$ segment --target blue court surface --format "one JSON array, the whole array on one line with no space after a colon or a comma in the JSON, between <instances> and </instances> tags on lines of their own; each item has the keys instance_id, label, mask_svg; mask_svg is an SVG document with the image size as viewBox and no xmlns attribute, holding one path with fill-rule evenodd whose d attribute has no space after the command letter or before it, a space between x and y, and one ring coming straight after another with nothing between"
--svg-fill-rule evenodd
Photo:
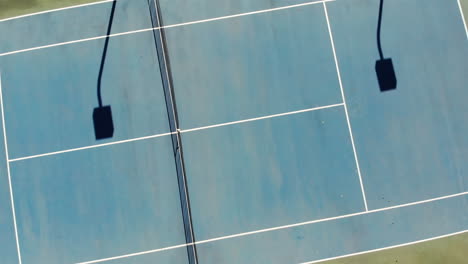
<instances>
[{"instance_id":1,"label":"blue court surface","mask_svg":"<svg viewBox=\"0 0 468 264\"><path fill-rule=\"evenodd\" d=\"M374 65L379 58L377 37L380 0L295 1L291 0L204 0L200 1L160 0L157 5L151 0L119 0L116 6L102 77L102 104L112 106L114 133L112 139L95 139L92 115L98 104L96 89L113 1L109 1L0 21L0 75L2 124L0 146L0 263L108 263L117 264L143 263L309 263L468 231L468 34L457 0L388 0L384 2L381 29L381 44L385 58L392 58L397 84L397 89L381 93ZM177 123L171 110L177 111Z\"/></svg>"}]
</instances>

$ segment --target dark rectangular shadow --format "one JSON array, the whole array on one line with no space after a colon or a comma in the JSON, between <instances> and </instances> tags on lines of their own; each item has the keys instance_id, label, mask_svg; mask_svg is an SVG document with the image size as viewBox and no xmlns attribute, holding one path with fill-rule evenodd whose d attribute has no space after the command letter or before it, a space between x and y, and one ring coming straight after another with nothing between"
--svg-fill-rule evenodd
<instances>
[{"instance_id":1,"label":"dark rectangular shadow","mask_svg":"<svg viewBox=\"0 0 468 264\"><path fill-rule=\"evenodd\" d=\"M101 107L98 107L94 109L93 114L93 119L95 131L95 136L97 140L109 138L113 137L114 129L112 117L111 107L109 106L105 106Z\"/></svg>"},{"instance_id":2,"label":"dark rectangular shadow","mask_svg":"<svg viewBox=\"0 0 468 264\"><path fill-rule=\"evenodd\" d=\"M393 63L391 58L386 58L388 59L384 59L378 60L376 61L375 70L377 74L379 86L381 92L388 91L396 89L397 85L397 81L394 69Z\"/></svg>"}]
</instances>

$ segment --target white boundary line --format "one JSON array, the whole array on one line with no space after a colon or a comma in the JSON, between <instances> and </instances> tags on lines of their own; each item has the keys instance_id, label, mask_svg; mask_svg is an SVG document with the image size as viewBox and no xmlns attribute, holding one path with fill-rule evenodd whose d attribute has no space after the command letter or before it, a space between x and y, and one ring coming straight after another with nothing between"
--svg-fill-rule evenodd
<instances>
[{"instance_id":1,"label":"white boundary line","mask_svg":"<svg viewBox=\"0 0 468 264\"><path fill-rule=\"evenodd\" d=\"M466 192L458 193L450 195L410 203L393 206L355 213L316 220L281 226L254 231L236 234L222 237L205 240L196 242L196 244L202 244L222 240L250 235L267 232L284 229L307 225L312 224L347 218L355 216L364 215L374 213L401 208L432 202L460 196L468 195L468 191Z\"/></svg>"},{"instance_id":2,"label":"white boundary line","mask_svg":"<svg viewBox=\"0 0 468 264\"><path fill-rule=\"evenodd\" d=\"M126 35L144 32L151 31L159 29L160 28L145 28L147 29L143 29L125 32L112 34L108 35L94 37L76 40L64 42L35 47L19 50L2 53L1 52L0 57L15 54L44 49L48 48L61 46L78 43L90 41L95 40L102 39Z\"/></svg>"},{"instance_id":3,"label":"white boundary line","mask_svg":"<svg viewBox=\"0 0 468 264\"><path fill-rule=\"evenodd\" d=\"M460 10L462 21L464 25L465 30L467 38L468 40L468 29L466 20L464 15L462 6L461 5L461 0L457 0L458 4L458 6Z\"/></svg>"},{"instance_id":4,"label":"white boundary line","mask_svg":"<svg viewBox=\"0 0 468 264\"><path fill-rule=\"evenodd\" d=\"M0 23L3 22L32 16L49 13L66 10L69 9L78 8L82 7L96 5L111 2L115 1L113 0L105 0L101 1L83 4L71 6L60 8L43 11L34 13L17 16L3 19L0 20Z\"/></svg>"},{"instance_id":5,"label":"white boundary line","mask_svg":"<svg viewBox=\"0 0 468 264\"><path fill-rule=\"evenodd\" d=\"M77 151L96 148L113 145L143 140L177 134L177 132L169 132L171 133L166 133L147 136L124 140L82 147L52 152L34 155L17 158L7 160L10 162L14 162L36 158ZM291 115L301 113L314 111L324 109L341 106L344 103L339 103L341 104L336 104L318 107L296 111L289 112L278 114L260 117L249 119L231 122L203 127L184 130L180 130L180 133L188 133L194 131L207 129L217 127L226 126L254 121L259 120L273 118L283 116Z\"/></svg>"},{"instance_id":6,"label":"white boundary line","mask_svg":"<svg viewBox=\"0 0 468 264\"><path fill-rule=\"evenodd\" d=\"M218 17L207 19L189 22L181 23L165 26L162 27L164 28L170 28L190 25L202 23L215 21L228 19L251 15L264 13L276 11L293 8L300 7L328 2L333 2L337 0L317 0L319 1L315 1L304 3L291 5L274 8L267 9L249 12L236 14L232 15Z\"/></svg>"},{"instance_id":7,"label":"white boundary line","mask_svg":"<svg viewBox=\"0 0 468 264\"><path fill-rule=\"evenodd\" d=\"M106 143L94 145L83 147L64 150L35 155L18 158L8 160L10 161L8 162L15 162L30 159L48 156L54 155L71 152L89 149L98 148L106 146L115 145L129 142L140 141L142 140L155 138L172 135L176 133L174 132L170 133L166 133L153 135L149 136L141 137L130 139L118 141Z\"/></svg>"},{"instance_id":8,"label":"white boundary line","mask_svg":"<svg viewBox=\"0 0 468 264\"><path fill-rule=\"evenodd\" d=\"M111 37L114 37L138 33L155 30L159 30L161 27L155 27L156 28L149 28L119 33L101 36L93 37L82 39L63 42L46 45L23 49L0 53L0 57L15 54L37 50L54 47L78 43ZM280 7L244 13L237 14L233 15L225 16L202 20L195 21L177 24L172 25L164 26L162 28L171 28L203 23L214 21L227 19L244 16L277 11L287 9L305 6L317 4L325 2L332 2L337 0L319 0L321 1L316 1L299 4Z\"/></svg>"},{"instance_id":9,"label":"white boundary line","mask_svg":"<svg viewBox=\"0 0 468 264\"><path fill-rule=\"evenodd\" d=\"M453 236L463 234L468 232L468 230L465 230L461 231L448 234L420 240L415 241L396 245L371 250L363 251L345 255L334 257L301 263L302 264L313 264L322 262L327 261L339 259L360 255L391 249L407 246L439 239Z\"/></svg>"},{"instance_id":10,"label":"white boundary line","mask_svg":"<svg viewBox=\"0 0 468 264\"><path fill-rule=\"evenodd\" d=\"M330 108L332 108L345 105L342 103L337 103L339 104L335 104L317 107L301 110L288 112L284 113L265 116L254 118L237 121L229 122L213 125L195 128L183 130L181 130L181 133L185 133L202 130L213 128L226 126L254 121L267 119L284 116L291 115L308 112L320 110Z\"/></svg>"},{"instance_id":11,"label":"white boundary line","mask_svg":"<svg viewBox=\"0 0 468 264\"><path fill-rule=\"evenodd\" d=\"M106 261L120 259L142 255L158 252L189 246L193 244L199 245L216 241L224 240L239 237L279 230L302 226L318 223L347 218L357 216L370 214L385 211L417 205L456 197L461 196L468 195L468 191L459 193L415 202L408 203L399 205L355 213L333 217L286 225L270 228L236 234L204 240L193 243L176 245L174 246L157 249L118 256L88 261L76 263L77 264L88 264L104 262Z\"/></svg>"},{"instance_id":12,"label":"white boundary line","mask_svg":"<svg viewBox=\"0 0 468 264\"><path fill-rule=\"evenodd\" d=\"M349 131L352 148L354 155L356 166L360 184L363 199L366 211L368 211L368 207L364 188L359 162L353 136L351 124L349 117L343 86L340 72L339 65L336 53L334 41L330 23L327 9L326 2L323 2L323 6L326 20L330 39L332 48L333 55L336 67L337 75L343 102L344 104L345 114Z\"/></svg>"},{"instance_id":13,"label":"white boundary line","mask_svg":"<svg viewBox=\"0 0 468 264\"><path fill-rule=\"evenodd\" d=\"M129 254L113 257L95 260L83 262L75 263L78 264L88 264L97 263L114 260L132 257L148 254L175 249L182 248L188 246L190 246L194 243L189 243L191 244L182 244L174 246L167 247L158 249L141 252L140 252Z\"/></svg>"},{"instance_id":14,"label":"white boundary line","mask_svg":"<svg viewBox=\"0 0 468 264\"><path fill-rule=\"evenodd\" d=\"M4 112L3 98L2 83L2 77L0 72L0 100L2 116L3 134L6 159L7 171L8 180L10 195L12 211L13 220L17 251L19 264L23 263L22 262L21 258L21 254L18 235L16 219L15 207L14 200L13 190L12 186L10 170L9 158L7 140L5 123Z\"/></svg>"}]
</instances>

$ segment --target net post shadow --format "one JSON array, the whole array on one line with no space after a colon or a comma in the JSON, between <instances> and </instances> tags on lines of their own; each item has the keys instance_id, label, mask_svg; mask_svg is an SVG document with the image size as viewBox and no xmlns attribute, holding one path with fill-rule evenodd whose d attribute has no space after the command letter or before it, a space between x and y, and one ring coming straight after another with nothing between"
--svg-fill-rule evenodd
<instances>
[{"instance_id":1,"label":"net post shadow","mask_svg":"<svg viewBox=\"0 0 468 264\"><path fill-rule=\"evenodd\" d=\"M377 38L377 42L380 58L380 59L376 61L375 68L380 89L381 92L389 91L391 90L395 90L397 86L397 81L393 63L391 58L385 58L382 51L380 34L381 32L382 13L383 5L384 0L380 0L379 15L378 19Z\"/></svg>"},{"instance_id":2,"label":"net post shadow","mask_svg":"<svg viewBox=\"0 0 468 264\"><path fill-rule=\"evenodd\" d=\"M117 0L114 0L112 6L105 43L101 61L98 79L97 84L97 94L99 106L96 108L94 108L93 115L93 120L95 135L96 140L99 140L113 137L114 129L111 107L111 105L103 106L102 102L101 91L102 77L108 46L114 15Z\"/></svg>"}]
</instances>

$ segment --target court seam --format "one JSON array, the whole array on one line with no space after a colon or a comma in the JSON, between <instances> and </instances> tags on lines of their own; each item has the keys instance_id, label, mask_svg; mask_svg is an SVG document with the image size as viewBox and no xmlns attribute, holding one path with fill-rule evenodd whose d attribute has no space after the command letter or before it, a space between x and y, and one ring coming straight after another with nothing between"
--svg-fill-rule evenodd
<instances>
[{"instance_id":1,"label":"court seam","mask_svg":"<svg viewBox=\"0 0 468 264\"><path fill-rule=\"evenodd\" d=\"M102 1L87 3L78 5L74 5L66 7L59 8L47 10L45 11L36 12L28 14L22 15L17 16L8 18L0 19L0 23L3 22L32 16L43 14L56 12L65 10L70 9L78 8L82 7L96 5L111 2L116 1L114 0L104 0Z\"/></svg>"},{"instance_id":2,"label":"court seam","mask_svg":"<svg viewBox=\"0 0 468 264\"><path fill-rule=\"evenodd\" d=\"M323 6L329 34L333 55L337 73L338 80L342 97L342 101L343 101L346 119L347 123L353 152L355 160L356 167L359 179L360 186L362 194L363 202L364 202L365 210L368 211L368 206L364 187L361 173L359 161L356 149L350 120L343 86L341 76L338 60L335 48L334 40L333 36L327 8L326 3L327 2L323 2Z\"/></svg>"},{"instance_id":3,"label":"court seam","mask_svg":"<svg viewBox=\"0 0 468 264\"><path fill-rule=\"evenodd\" d=\"M465 17L463 11L463 9L461 5L461 0L457 0L459 9L461 14L462 21L464 25L465 30L467 39L468 39L468 29Z\"/></svg>"},{"instance_id":4,"label":"court seam","mask_svg":"<svg viewBox=\"0 0 468 264\"><path fill-rule=\"evenodd\" d=\"M400 244L396 245L379 248L371 250L362 251L354 253L339 256L321 259L308 262L303 262L299 264L313 264L327 261L339 259L356 256L371 253L377 252L385 250L391 249L408 246L416 244L435 240L439 239L463 234L468 232L468 228L467 230L460 231L447 234L419 240L414 241Z\"/></svg>"},{"instance_id":5,"label":"court seam","mask_svg":"<svg viewBox=\"0 0 468 264\"><path fill-rule=\"evenodd\" d=\"M161 137L173 135L177 134L179 132L171 132L135 138L131 139L123 140L100 144L93 145L82 147L63 150L57 151L34 155L11 159L7 160L10 162L15 162L37 158L55 155L72 152L83 150L103 147L112 145L116 145L131 142L141 141L143 140ZM343 105L343 103L335 104L317 107L294 111L271 115L248 119L230 122L220 124L201 127L183 130L179 130L180 133L189 133L194 131L210 129L216 127L228 126L236 124L244 123L273 118L292 115L326 109L341 106Z\"/></svg>"},{"instance_id":6,"label":"court seam","mask_svg":"<svg viewBox=\"0 0 468 264\"><path fill-rule=\"evenodd\" d=\"M231 15L218 17L207 19L169 25L161 27L154 27L142 29L123 32L101 36L92 37L62 42L39 46L17 50L0 53L0 57L21 53L43 49L72 44L84 42L101 39L121 36L155 30L165 29L197 24L215 21L228 19L238 17L246 16L263 13L273 12L288 9L299 7L306 6L328 2L333 2L337 0L318 0L320 1L315 1L304 3L273 8L254 11L250 12L242 13Z\"/></svg>"},{"instance_id":7,"label":"court seam","mask_svg":"<svg viewBox=\"0 0 468 264\"><path fill-rule=\"evenodd\" d=\"M366 215L386 211L402 208L439 201L462 196L468 195L468 191L458 193L414 202L413 202L392 206L375 209L348 214L302 222L298 223L280 226L252 231L230 235L210 239L202 240L192 243L182 244L151 250L139 252L94 260L75 263L76 264L88 264L97 263L143 255L185 247L187 246L203 244L234 238L247 236L262 233L286 229L319 223L348 218L356 216Z\"/></svg>"},{"instance_id":8,"label":"court seam","mask_svg":"<svg viewBox=\"0 0 468 264\"><path fill-rule=\"evenodd\" d=\"M10 164L9 160L8 147L7 139L5 122L4 113L3 94L2 85L2 76L0 72L0 100L2 115L3 136L4 140L4 145L6 160L7 170L8 182L9 186L10 196L11 203L14 228L16 243L18 258L19 264L21 264L22 263L20 247L17 227L15 207L13 190L12 185L10 169Z\"/></svg>"}]
</instances>

